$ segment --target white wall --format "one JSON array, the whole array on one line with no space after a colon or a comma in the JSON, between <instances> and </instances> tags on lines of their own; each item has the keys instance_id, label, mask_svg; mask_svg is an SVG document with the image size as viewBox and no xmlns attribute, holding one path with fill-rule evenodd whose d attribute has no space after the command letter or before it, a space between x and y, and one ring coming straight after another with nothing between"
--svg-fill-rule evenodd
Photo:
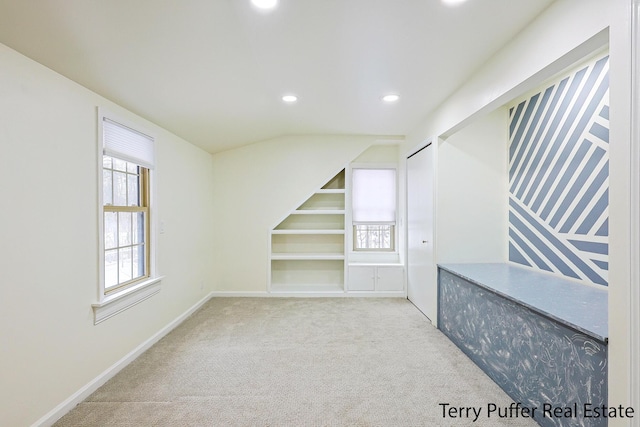
<instances>
[{"instance_id":1,"label":"white wall","mask_svg":"<svg viewBox=\"0 0 640 427\"><path fill-rule=\"evenodd\" d=\"M438 174L436 196L437 227L436 232L436 255L438 263L479 262L507 262L508 204L507 148L508 142L507 124L508 116L507 108L501 108L479 119L438 144Z\"/></svg>"},{"instance_id":2,"label":"white wall","mask_svg":"<svg viewBox=\"0 0 640 427\"><path fill-rule=\"evenodd\" d=\"M465 83L441 105L427 116L416 128L407 135L404 150L407 154L428 137L450 135L470 123L475 117L492 111L526 92L535 88L546 80L598 48L605 46L608 40L607 28L610 22L610 0L557 0L509 43L502 48L484 65L474 72L473 77Z\"/></svg>"},{"instance_id":3,"label":"white wall","mask_svg":"<svg viewBox=\"0 0 640 427\"><path fill-rule=\"evenodd\" d=\"M213 196L211 155L0 44L0 193L2 200L0 217L0 426L22 426L34 423L203 298L210 289ZM94 327L91 304L97 301L98 288L97 123L96 106L104 107L153 132L157 141L157 184L158 214L166 223L166 233L159 236L159 270L165 277L159 294Z\"/></svg>"},{"instance_id":4,"label":"white wall","mask_svg":"<svg viewBox=\"0 0 640 427\"><path fill-rule=\"evenodd\" d=\"M376 141L376 137L326 136L289 136L275 139L215 154L213 158L214 172L214 191L216 195L216 205L214 213L216 253L215 257L216 275L215 291L267 292L268 275L269 231L351 161Z\"/></svg>"},{"instance_id":5,"label":"white wall","mask_svg":"<svg viewBox=\"0 0 640 427\"><path fill-rule=\"evenodd\" d=\"M352 163L398 163L398 144L385 144L383 145L376 145L372 146L356 158ZM401 140L397 141L401 143Z\"/></svg>"}]
</instances>

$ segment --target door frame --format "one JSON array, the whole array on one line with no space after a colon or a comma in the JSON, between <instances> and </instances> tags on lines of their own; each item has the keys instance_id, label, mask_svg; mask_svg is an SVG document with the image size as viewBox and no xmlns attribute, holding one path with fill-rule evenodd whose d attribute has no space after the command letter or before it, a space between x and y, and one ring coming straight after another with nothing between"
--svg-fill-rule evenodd
<instances>
[{"instance_id":1,"label":"door frame","mask_svg":"<svg viewBox=\"0 0 640 427\"><path fill-rule=\"evenodd\" d=\"M408 193L408 159L428 147L432 145L432 163L433 179L432 183L433 205L432 217L433 237L433 253L434 273L433 278L437 291L437 236L438 232L437 225L437 220L438 180L438 148L441 140L436 135L423 140L406 153L403 157L404 178L404 190L403 195L405 199L404 204L406 207L403 218L404 220L404 233L405 237L404 241L405 263L405 280L408 300L409 294L409 241L408 218L409 214ZM430 319L433 325L437 328L438 322L438 297L436 291L435 310L435 314L434 319Z\"/></svg>"},{"instance_id":2,"label":"door frame","mask_svg":"<svg viewBox=\"0 0 640 427\"><path fill-rule=\"evenodd\" d=\"M632 407L638 408L640 404L640 339L638 335L640 328L640 266L636 261L640 256L640 118L640 70L640 47L636 42L640 41L640 0L631 0L630 38L629 42L632 48L631 57L631 79L630 84L631 90L630 99L631 103L630 110L631 115L630 127L626 129L630 134L630 150L631 154L630 169L630 188L631 192L630 201L631 220L630 227L630 278L629 299L630 303L629 314L630 328L629 326L630 356L629 376L630 382L630 402ZM609 327L612 328L611 313L612 309L610 296L609 319Z\"/></svg>"}]
</instances>

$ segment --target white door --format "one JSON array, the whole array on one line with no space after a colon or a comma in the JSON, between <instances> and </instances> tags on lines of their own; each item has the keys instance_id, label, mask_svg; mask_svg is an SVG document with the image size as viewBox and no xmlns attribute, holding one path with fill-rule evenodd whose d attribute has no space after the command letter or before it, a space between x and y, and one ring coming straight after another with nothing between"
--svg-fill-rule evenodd
<instances>
[{"instance_id":1,"label":"white door","mask_svg":"<svg viewBox=\"0 0 640 427\"><path fill-rule=\"evenodd\" d=\"M430 144L408 158L407 163L407 224L408 260L408 299L436 325L437 318L437 290L434 251L434 214L434 181L433 146Z\"/></svg>"}]
</instances>

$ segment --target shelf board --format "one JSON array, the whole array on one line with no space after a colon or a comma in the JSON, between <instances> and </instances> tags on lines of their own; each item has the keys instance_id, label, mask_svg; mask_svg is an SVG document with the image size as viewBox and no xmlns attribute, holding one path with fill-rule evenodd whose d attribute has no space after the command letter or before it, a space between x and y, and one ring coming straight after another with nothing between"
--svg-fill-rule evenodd
<instances>
[{"instance_id":1,"label":"shelf board","mask_svg":"<svg viewBox=\"0 0 640 427\"><path fill-rule=\"evenodd\" d=\"M340 235L345 234L345 230L341 229L276 229L272 230L272 234L294 234L301 235L322 234L335 234Z\"/></svg>"},{"instance_id":2,"label":"shelf board","mask_svg":"<svg viewBox=\"0 0 640 427\"><path fill-rule=\"evenodd\" d=\"M316 190L316 194L343 194L345 193L345 189L321 189L317 191Z\"/></svg>"},{"instance_id":3,"label":"shelf board","mask_svg":"<svg viewBox=\"0 0 640 427\"><path fill-rule=\"evenodd\" d=\"M280 293L284 292L289 293L334 293L338 292L343 293L344 289L341 285L331 284L315 284L311 285L307 284L298 285L292 284L277 284L271 283L271 293Z\"/></svg>"},{"instance_id":4,"label":"shelf board","mask_svg":"<svg viewBox=\"0 0 640 427\"><path fill-rule=\"evenodd\" d=\"M274 253L270 256L272 260L344 260L346 256L342 253Z\"/></svg>"},{"instance_id":5,"label":"shelf board","mask_svg":"<svg viewBox=\"0 0 640 427\"><path fill-rule=\"evenodd\" d=\"M301 210L295 210L290 214L305 215L340 215L345 213L345 209L303 209Z\"/></svg>"}]
</instances>

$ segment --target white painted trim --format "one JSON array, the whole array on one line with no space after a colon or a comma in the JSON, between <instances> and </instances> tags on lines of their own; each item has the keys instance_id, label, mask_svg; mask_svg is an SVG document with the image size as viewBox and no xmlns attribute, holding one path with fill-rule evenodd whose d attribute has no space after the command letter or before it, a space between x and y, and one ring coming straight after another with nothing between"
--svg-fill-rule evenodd
<instances>
[{"instance_id":1,"label":"white painted trim","mask_svg":"<svg viewBox=\"0 0 640 427\"><path fill-rule=\"evenodd\" d=\"M393 297L406 298L406 292L404 291L335 291L324 292L286 291L273 291L270 293L266 292L254 291L241 292L235 291L214 291L209 294L211 298L241 297L254 298L322 298L365 297Z\"/></svg>"},{"instance_id":2,"label":"white painted trim","mask_svg":"<svg viewBox=\"0 0 640 427\"><path fill-rule=\"evenodd\" d=\"M630 401L631 407L640 408L640 339L639 335L640 331L640 266L637 261L640 256L640 74L640 45L640 0L632 0L631 9L631 43L632 48L631 67L631 132L630 149L631 153L630 190L630 214L631 218L630 229L630 254L631 258L630 285L630 323L629 328L630 358Z\"/></svg>"},{"instance_id":3,"label":"white painted trim","mask_svg":"<svg viewBox=\"0 0 640 427\"><path fill-rule=\"evenodd\" d=\"M267 261L267 276L266 278L267 288L266 292L270 294L272 287L271 281L272 277L272 258L273 244L272 246L273 238L273 228L270 228L268 232Z\"/></svg>"},{"instance_id":4,"label":"white painted trim","mask_svg":"<svg viewBox=\"0 0 640 427\"><path fill-rule=\"evenodd\" d=\"M368 256L375 259L377 254L389 254L400 259L400 247L399 249L401 219L402 212L400 208L400 167L399 162L354 162L349 164L348 169L345 170L345 190L347 190L345 197L345 254L347 254L347 261L354 257L357 258L367 258ZM353 189L353 169L392 169L395 171L396 187L396 218L394 226L394 249L391 251L357 251L354 249L353 222ZM346 271L348 265L345 265L345 289L347 288L348 278Z\"/></svg>"},{"instance_id":5,"label":"white painted trim","mask_svg":"<svg viewBox=\"0 0 640 427\"><path fill-rule=\"evenodd\" d=\"M343 294L348 292L350 278L348 264L352 255L351 250L353 245L352 196L352 174L351 163L345 166L345 184L344 207L345 208L344 223L343 251L345 255L343 267ZM362 155L366 150L363 150L358 156Z\"/></svg>"},{"instance_id":6,"label":"white painted trim","mask_svg":"<svg viewBox=\"0 0 640 427\"><path fill-rule=\"evenodd\" d=\"M365 298L387 298L391 297L398 298L406 298L404 290L402 291L339 291L317 292L306 292L302 291L298 292L281 291L283 292L275 291L268 295L269 296L275 298Z\"/></svg>"},{"instance_id":7,"label":"white painted trim","mask_svg":"<svg viewBox=\"0 0 640 427\"><path fill-rule=\"evenodd\" d=\"M214 298L217 297L270 297L270 293L266 291L214 291L210 293L210 297Z\"/></svg>"},{"instance_id":8,"label":"white painted trim","mask_svg":"<svg viewBox=\"0 0 640 427\"><path fill-rule=\"evenodd\" d=\"M203 298L194 305L140 345L99 375L34 423L31 427L48 427L52 425L72 409L87 398L110 379L170 332L211 299L212 295L210 294Z\"/></svg>"},{"instance_id":9,"label":"white painted trim","mask_svg":"<svg viewBox=\"0 0 640 427\"><path fill-rule=\"evenodd\" d=\"M97 190L98 222L98 289L97 298L99 302L92 305L94 309L94 325L119 313L159 292L159 282L161 278L158 267L158 247L157 240L159 219L157 197L157 179L158 169L156 135L145 127L110 111L104 107L96 106L97 118L97 176L98 186ZM104 279L104 244L103 177L103 122L105 118L116 122L148 136L154 140L154 167L149 169L150 179L149 187L150 195L149 205L150 216L149 214L150 224L148 240L149 248L149 278L143 282L126 288L123 292L119 292L112 297L106 295ZM107 310L102 310L103 305L110 305L116 300L124 297L130 299L131 303L125 307L118 310L111 308ZM158 290L151 295L147 290L145 298L135 299L142 293L141 289L156 283L158 281ZM98 311L102 311L104 317L100 317ZM121 301L117 306L125 306ZM129 293L137 295L129 297Z\"/></svg>"},{"instance_id":10,"label":"white painted trim","mask_svg":"<svg viewBox=\"0 0 640 427\"><path fill-rule=\"evenodd\" d=\"M106 296L98 303L92 304L94 315L94 324L96 325L155 295L161 291L161 281L163 277L157 277L135 285L115 294Z\"/></svg>"}]
</instances>

